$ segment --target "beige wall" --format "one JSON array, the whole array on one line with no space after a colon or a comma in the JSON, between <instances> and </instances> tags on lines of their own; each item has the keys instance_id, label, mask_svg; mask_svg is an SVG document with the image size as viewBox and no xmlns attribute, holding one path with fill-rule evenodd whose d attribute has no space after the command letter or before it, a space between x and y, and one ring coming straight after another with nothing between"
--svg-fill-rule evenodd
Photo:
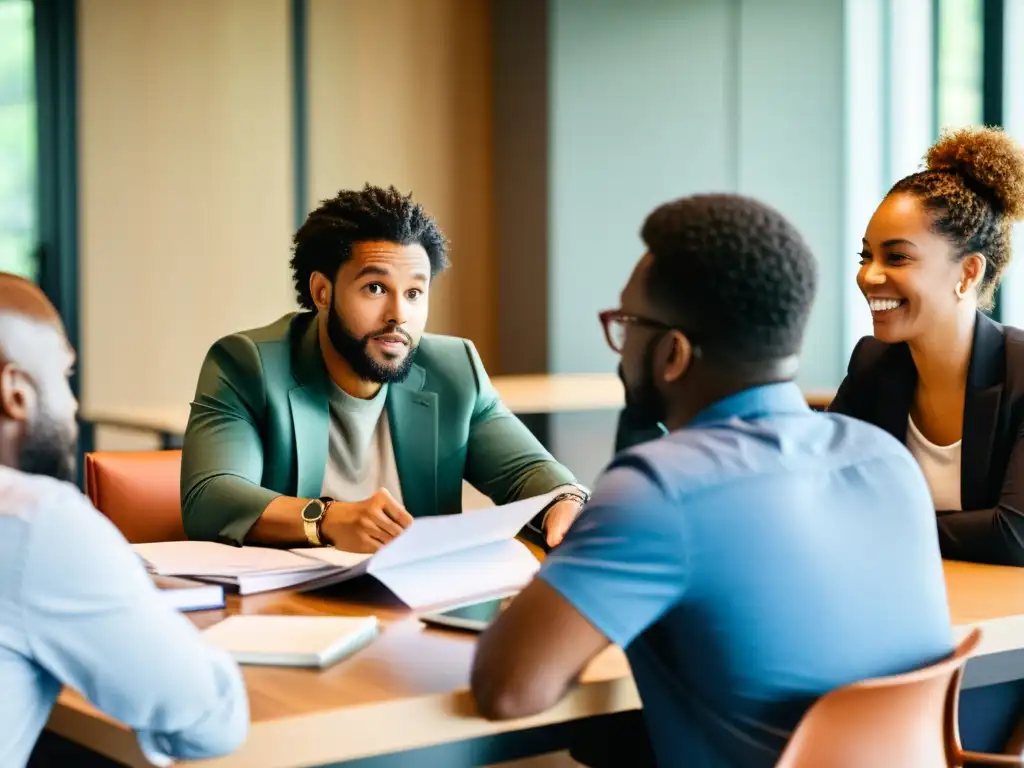
<instances>
[{"instance_id":1,"label":"beige wall","mask_svg":"<svg viewBox=\"0 0 1024 768\"><path fill-rule=\"evenodd\" d=\"M293 307L287 267L292 205L288 0L84 0L79 3L81 232L83 403L86 409L125 405L143 408L177 407L191 400L199 367L208 345L226 332L265 323Z\"/></svg>"},{"instance_id":2,"label":"beige wall","mask_svg":"<svg viewBox=\"0 0 1024 768\"><path fill-rule=\"evenodd\" d=\"M494 360L496 328L491 166L491 65L489 4L484 0L309 0L309 197L311 206L343 188L360 187L367 181L413 193L439 221L451 242L452 269L437 282L432 298L429 330L467 336L477 344L486 364Z\"/></svg>"},{"instance_id":3,"label":"beige wall","mask_svg":"<svg viewBox=\"0 0 1024 768\"><path fill-rule=\"evenodd\" d=\"M222 334L266 323L295 308L287 263L294 220L289 0L79 0L81 267L83 407L87 412L122 407L159 414L187 407L205 350ZM309 0L309 204L346 187L390 183L415 194L439 220L451 240L454 268L438 282L431 307L430 330L468 336L478 344L485 361L494 357L494 333L490 121L491 77L488 3L483 0ZM100 446L119 447L126 442L120 433Z\"/></svg>"}]
</instances>

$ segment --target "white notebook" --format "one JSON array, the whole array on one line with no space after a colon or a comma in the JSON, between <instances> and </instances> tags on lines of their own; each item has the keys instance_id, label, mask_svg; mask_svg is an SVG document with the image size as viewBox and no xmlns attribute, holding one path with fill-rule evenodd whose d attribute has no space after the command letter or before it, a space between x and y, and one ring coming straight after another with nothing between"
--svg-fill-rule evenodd
<instances>
[{"instance_id":1,"label":"white notebook","mask_svg":"<svg viewBox=\"0 0 1024 768\"><path fill-rule=\"evenodd\" d=\"M357 652L375 639L380 629L376 616L361 617L243 615L234 615L202 631L203 638L209 644L227 651L241 664L325 668Z\"/></svg>"}]
</instances>

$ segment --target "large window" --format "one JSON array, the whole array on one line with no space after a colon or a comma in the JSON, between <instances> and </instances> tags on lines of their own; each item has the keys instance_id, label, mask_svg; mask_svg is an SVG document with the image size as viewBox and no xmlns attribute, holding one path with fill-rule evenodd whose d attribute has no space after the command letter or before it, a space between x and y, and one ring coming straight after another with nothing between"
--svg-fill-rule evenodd
<instances>
[{"instance_id":1,"label":"large window","mask_svg":"<svg viewBox=\"0 0 1024 768\"><path fill-rule=\"evenodd\" d=\"M846 143L845 183L846 207L844 229L850 255L844 263L844 359L848 358L859 338L872 333L871 316L856 284L857 261L854 256L869 219L891 185L900 178L918 169L926 149L934 140L936 115L933 22L933 0L859 0L844 4L845 51Z\"/></svg>"},{"instance_id":2,"label":"large window","mask_svg":"<svg viewBox=\"0 0 1024 768\"><path fill-rule=\"evenodd\" d=\"M1024 47L1020 44L1024 36L1024 2L1013 0L1006 3L1005 27L1004 31L1003 114L1005 129L1024 145ZM1014 255L1002 286L1000 306L1002 322L1024 328L1024 254L1024 224L1017 224L1013 237L1013 247Z\"/></svg>"},{"instance_id":3,"label":"large window","mask_svg":"<svg viewBox=\"0 0 1024 768\"><path fill-rule=\"evenodd\" d=\"M983 115L983 0L938 0L936 64L937 68L936 97L938 128L943 129L981 124Z\"/></svg>"},{"instance_id":4,"label":"large window","mask_svg":"<svg viewBox=\"0 0 1024 768\"><path fill-rule=\"evenodd\" d=\"M32 0L0 0L0 271L14 272L34 280L38 279L36 206L37 132L36 117L33 6Z\"/></svg>"}]
</instances>

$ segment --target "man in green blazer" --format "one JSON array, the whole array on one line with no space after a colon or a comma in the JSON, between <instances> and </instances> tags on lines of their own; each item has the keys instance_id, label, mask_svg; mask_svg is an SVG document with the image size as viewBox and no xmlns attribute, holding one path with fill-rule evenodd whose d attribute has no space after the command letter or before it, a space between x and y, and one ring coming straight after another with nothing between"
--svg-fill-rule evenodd
<instances>
[{"instance_id":1,"label":"man in green blazer","mask_svg":"<svg viewBox=\"0 0 1024 768\"><path fill-rule=\"evenodd\" d=\"M501 402L471 341L425 333L432 280L447 266L447 244L435 221L406 195L369 185L322 202L296 234L292 270L301 310L262 328L237 333L215 342L203 363L184 440L181 485L184 529L190 538L240 544L291 545L332 545L348 551L372 552L395 537L417 517L460 512L464 478L499 505L559 490L553 502L530 524L550 547L558 543L586 501L586 492Z\"/></svg>"}]
</instances>

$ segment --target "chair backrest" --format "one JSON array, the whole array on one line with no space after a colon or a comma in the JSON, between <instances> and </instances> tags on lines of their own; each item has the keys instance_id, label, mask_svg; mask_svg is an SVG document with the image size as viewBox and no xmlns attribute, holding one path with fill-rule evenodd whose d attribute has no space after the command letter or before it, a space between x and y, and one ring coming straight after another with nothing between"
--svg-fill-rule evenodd
<instances>
[{"instance_id":1,"label":"chair backrest","mask_svg":"<svg viewBox=\"0 0 1024 768\"><path fill-rule=\"evenodd\" d=\"M804 392L806 401L811 409L817 411L826 411L833 400L835 392L830 390L814 390Z\"/></svg>"},{"instance_id":2,"label":"chair backrest","mask_svg":"<svg viewBox=\"0 0 1024 768\"><path fill-rule=\"evenodd\" d=\"M917 768L946 768L963 765L956 718L956 701L963 666L980 641L982 630L975 628L950 657L928 667L909 673L857 682L826 694L808 710L786 747L776 768L861 768L865 766L913 766Z\"/></svg>"},{"instance_id":3,"label":"chair backrest","mask_svg":"<svg viewBox=\"0 0 1024 768\"><path fill-rule=\"evenodd\" d=\"M184 540L180 495L181 452L177 450L136 452L93 452L85 455L85 490L94 506L112 521L130 543L140 543Z\"/></svg>"}]
</instances>

